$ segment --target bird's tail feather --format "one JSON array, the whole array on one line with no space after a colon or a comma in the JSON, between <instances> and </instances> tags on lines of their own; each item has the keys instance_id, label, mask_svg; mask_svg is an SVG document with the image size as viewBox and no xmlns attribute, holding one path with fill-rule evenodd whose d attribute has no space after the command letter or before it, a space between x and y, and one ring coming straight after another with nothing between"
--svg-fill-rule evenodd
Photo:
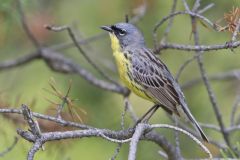
<instances>
[{"instance_id":1,"label":"bird's tail feather","mask_svg":"<svg viewBox=\"0 0 240 160\"><path fill-rule=\"evenodd\" d=\"M199 125L195 119L192 115L188 108L184 106L182 106L182 108L185 114L190 121L193 126L198 132L204 141L209 142L207 137Z\"/></svg>"}]
</instances>

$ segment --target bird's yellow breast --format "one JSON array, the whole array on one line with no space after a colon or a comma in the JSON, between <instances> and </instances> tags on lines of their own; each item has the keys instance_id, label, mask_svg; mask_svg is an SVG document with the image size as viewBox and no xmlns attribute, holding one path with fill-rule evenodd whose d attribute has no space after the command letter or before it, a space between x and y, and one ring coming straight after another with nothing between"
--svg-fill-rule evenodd
<instances>
[{"instance_id":1,"label":"bird's yellow breast","mask_svg":"<svg viewBox=\"0 0 240 160\"><path fill-rule=\"evenodd\" d=\"M122 50L119 42L115 35L114 35L110 33L111 44L113 52L117 66L121 81L133 92L137 95L143 98L148 100L153 101L153 99L149 96L147 94L144 88L136 82L131 78L128 76L132 74L131 65L132 65L128 58L122 53Z\"/></svg>"}]
</instances>

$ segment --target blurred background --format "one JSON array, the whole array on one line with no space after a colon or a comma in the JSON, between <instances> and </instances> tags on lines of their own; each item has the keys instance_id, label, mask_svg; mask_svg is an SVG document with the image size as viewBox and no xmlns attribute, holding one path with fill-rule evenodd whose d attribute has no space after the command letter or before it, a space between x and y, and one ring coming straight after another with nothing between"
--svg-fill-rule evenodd
<instances>
[{"instance_id":1,"label":"blurred background","mask_svg":"<svg viewBox=\"0 0 240 160\"><path fill-rule=\"evenodd\" d=\"M36 112L49 114L54 113L56 106L48 100L61 104L61 100L45 90L51 90L49 83L53 78L56 82L55 86L63 93L66 93L69 86L69 81L72 80L72 88L69 96L74 99L75 108L85 124L101 128L120 129L121 113L124 109L122 96L96 88L78 76L52 72L42 60L37 60L23 66L7 70L0 70L0 97L1 107L18 107L22 104L27 104ZM72 0L68 1L60 0L23 0L22 4L28 25L36 38L43 46L52 46L66 42L72 42L66 32L54 33L43 28L44 24L65 25L71 25L78 37L84 39L104 32L99 27L103 25L124 21L127 13L131 18L136 13L136 9L143 4L143 0ZM0 4L0 62L16 58L31 53L36 50L24 32L15 0L2 0ZM91 160L95 159L102 160L108 159L113 155L117 145L100 138L88 138L50 142L45 145L46 150L37 153L36 159L50 159L67 160L80 159ZM146 0L146 13L136 24L144 34L148 48L153 48L153 41L152 32L154 25L170 12L173 1L157 0ZM193 114L199 122L217 124L205 87L200 84L184 90L185 96ZM118 81L118 76L112 55L109 38L107 35L91 43L82 46L89 56L109 75ZM238 47L233 53L229 50L213 51L204 55L205 67L208 75L229 71L240 68ZM225 125L229 126L231 109L239 90L239 81L215 81L211 83L223 116ZM28 128L15 116L0 114L0 152L12 143L16 134L16 128ZM187 16L178 16L174 21L167 41L182 44L193 44L193 36L191 39L191 19ZM210 3L216 3L213 8L203 14L213 22L223 19L224 13L229 12L233 6L240 7L240 0L221 1L217 0L202 0L202 7ZM166 63L173 75L177 74L179 67L195 53L172 50L164 50L159 57ZM200 44L223 44L231 39L231 32L216 32L199 23ZM137 154L138 160L151 159L160 159L158 153L159 147L152 142L140 142ZM183 156L187 158L202 157L207 156L187 137L180 135L180 142ZM102 78L86 61L74 46L60 51L60 52L93 73L98 77ZM2 158L7 160L12 159L25 159L31 144L21 138L16 147ZM184 71L179 80L180 85L200 76L198 65L194 60ZM129 99L138 116L143 115L152 104L132 94ZM150 123L172 123L166 115L160 108L150 121ZM222 142L222 136L214 131L208 129L204 129L209 137ZM117 159L127 159L128 151L128 144L124 144ZM160 133L165 135L170 141L174 141L174 134L172 130L160 129ZM240 138L239 132L234 132L231 136L232 143L237 143ZM158 30L158 36L160 40L167 23ZM220 153L216 147L209 145L209 149L216 155ZM182 2L178 1L176 10L184 10ZM132 124L130 117L126 116L126 127ZM51 130L52 125L45 124L45 131ZM64 112L68 117L69 111L64 107ZM87 114L79 111L81 107ZM192 7L193 1L188 1ZM191 152L188 151L191 145Z\"/></svg>"}]
</instances>

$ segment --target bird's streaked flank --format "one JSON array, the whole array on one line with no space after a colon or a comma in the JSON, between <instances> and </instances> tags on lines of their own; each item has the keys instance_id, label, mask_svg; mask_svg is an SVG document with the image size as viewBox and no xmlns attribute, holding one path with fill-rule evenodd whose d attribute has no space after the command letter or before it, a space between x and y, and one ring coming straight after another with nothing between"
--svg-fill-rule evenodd
<instances>
[{"instance_id":1,"label":"bird's streaked flank","mask_svg":"<svg viewBox=\"0 0 240 160\"><path fill-rule=\"evenodd\" d=\"M200 134L203 140L208 141L206 136L201 128L195 119L192 115L187 105L183 94L179 86L164 63L154 55L152 51L145 46L145 42L142 34L134 25L127 23L119 23L109 26L102 26L101 28L109 32L112 47L114 56L117 64L119 74L121 79L126 86L137 95L154 103L155 105L143 116L141 120L147 117L147 121L151 117L158 108L161 107L170 114L175 114L184 118L190 121Z\"/></svg>"}]
</instances>

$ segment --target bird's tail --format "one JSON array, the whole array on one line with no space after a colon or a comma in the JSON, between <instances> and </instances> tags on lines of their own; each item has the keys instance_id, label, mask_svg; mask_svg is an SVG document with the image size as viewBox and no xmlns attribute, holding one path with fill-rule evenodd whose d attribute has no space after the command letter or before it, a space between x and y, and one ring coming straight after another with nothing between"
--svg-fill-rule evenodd
<instances>
[{"instance_id":1,"label":"bird's tail","mask_svg":"<svg viewBox=\"0 0 240 160\"><path fill-rule=\"evenodd\" d=\"M182 106L182 108L184 112L187 117L191 122L191 123L193 126L198 132L204 141L209 142L207 137L199 125L195 119L192 115L188 108L186 106Z\"/></svg>"}]
</instances>

